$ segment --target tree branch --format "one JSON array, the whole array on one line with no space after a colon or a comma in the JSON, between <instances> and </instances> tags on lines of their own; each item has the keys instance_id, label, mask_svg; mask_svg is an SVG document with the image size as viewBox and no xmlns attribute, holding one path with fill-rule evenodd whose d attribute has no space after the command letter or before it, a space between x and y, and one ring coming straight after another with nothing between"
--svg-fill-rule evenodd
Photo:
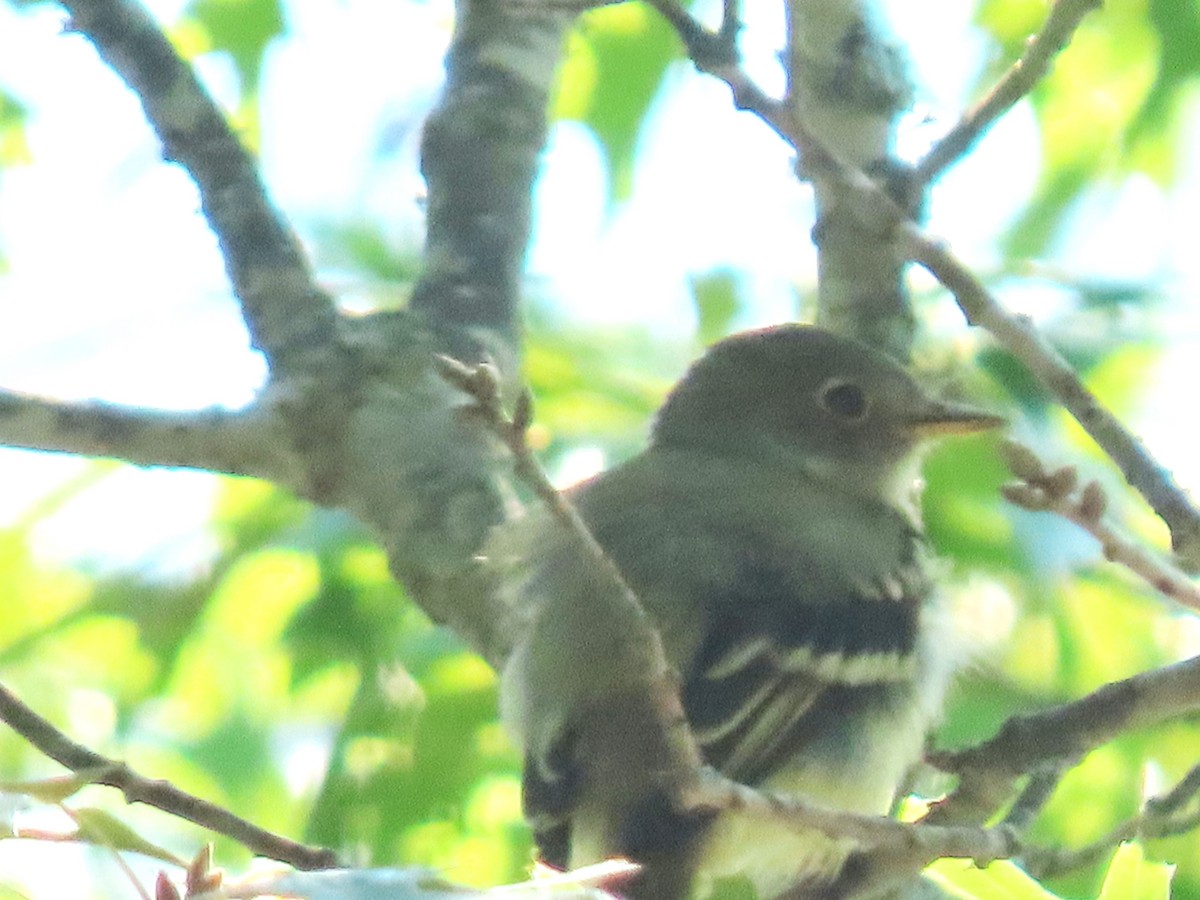
<instances>
[{"instance_id":1,"label":"tree branch","mask_svg":"<svg viewBox=\"0 0 1200 900\"><path fill-rule=\"evenodd\" d=\"M489 527L502 516L503 501L493 475L494 446L455 422L454 394L432 371L432 348L459 345L503 359L506 373L516 371L515 312L517 281L527 235L532 181L545 132L545 109L563 33L572 16L522 14L495 0L464 0L449 60L447 94L428 124L422 163L429 181L427 262L412 305L425 316L401 310L351 320L337 315L332 303L315 284L297 241L267 200L254 161L239 144L222 115L151 19L131 0L64 0L74 29L84 33L138 96L170 159L180 162L197 183L205 213L217 236L254 342L272 363L271 381L261 401L284 424L279 443L296 457L299 471L283 470L289 486L316 503L347 508L380 532L393 571L427 612L495 660L493 605L477 595L471 562ZM235 457L225 464L259 470L262 460ZM503 297L501 314L486 300Z\"/></svg>"},{"instance_id":2,"label":"tree branch","mask_svg":"<svg viewBox=\"0 0 1200 900\"><path fill-rule=\"evenodd\" d=\"M626 649L632 658L645 649L652 677L663 682L646 691L649 696L661 691L674 695L675 702L666 706L683 712L677 685L663 647L661 636L621 572L601 546L573 504L553 484L525 440L532 415L532 398L526 389L520 393L511 417L503 410L499 374L489 363L471 367L444 355L438 359L441 375L474 400L468 412L506 446L514 458L516 475L529 486L559 524L571 534L580 550L587 555L586 566L601 574L601 588L587 595L596 607L597 632L588 637L593 642L601 629L627 638L613 642L611 646ZM680 773L696 776L702 756L685 720L661 715L669 710L649 699L663 735L676 734L684 751L673 761ZM637 661L613 658L612 666L638 665ZM669 772L655 772L654 778L673 777ZM628 734L622 733L618 740L629 741Z\"/></svg>"},{"instance_id":3,"label":"tree branch","mask_svg":"<svg viewBox=\"0 0 1200 900\"><path fill-rule=\"evenodd\" d=\"M435 338L413 352L394 350L411 336L412 328L374 328L367 341L383 350L380 365L394 371L401 355L418 360L375 397L368 397L354 427L352 457L362 461L353 476L351 508L382 531L393 573L434 619L449 626L498 667L507 653L505 612L489 594L490 586L474 559L490 527L505 516L505 496L495 477L503 460L490 436L459 421L463 397L432 369L430 347L471 363L492 359L506 383L518 372L518 305L521 270L529 232L533 181L547 129L547 108L565 33L576 15L572 10L529 9L509 0L457 0L455 36L446 58L447 80L438 106L426 122L420 162L428 185L427 227L422 274L411 300L412 309ZM399 316L373 316L369 326Z\"/></svg>"},{"instance_id":4,"label":"tree branch","mask_svg":"<svg viewBox=\"0 0 1200 900\"><path fill-rule=\"evenodd\" d=\"M554 488L525 440L532 410L529 394L523 391L510 418L502 407L499 374L488 363L472 367L444 356L440 360L442 376L474 400L467 413L502 441L515 457L517 475L531 487L567 536L573 577L581 588L528 594L513 603L522 632L514 636L504 679L523 707L520 741L525 758L524 798L527 816L553 820L552 830L576 814L602 817L604 838L584 852L616 857L631 852L624 836L645 813L647 798L655 798L655 830L692 841L717 812L696 789L702 778L702 756L684 712L677 676L668 662L660 632L621 573L567 497ZM653 856L635 860L645 864L639 892L652 897L663 884L685 885L692 875L682 858L654 860ZM569 774L570 788L540 789L553 798L539 803L537 783L552 756ZM490 565L502 587L510 560L492 544ZM595 676L572 685L561 676L567 671L586 671ZM518 567L536 566L536 560L519 559ZM539 844L548 829L534 827ZM586 621L587 633L576 630Z\"/></svg>"},{"instance_id":5,"label":"tree branch","mask_svg":"<svg viewBox=\"0 0 1200 900\"><path fill-rule=\"evenodd\" d=\"M940 242L932 238L894 209L901 247L906 255L926 268L953 294L970 323L986 329L1054 395L1121 470L1128 483L1138 490L1171 530L1173 548L1188 569L1200 568L1200 514L1170 473L1157 463L1143 443L1118 420L1083 383L1076 372L1026 317L1010 314L968 269ZM874 193L880 202L886 199L882 193L868 184L863 189Z\"/></svg>"},{"instance_id":6,"label":"tree branch","mask_svg":"<svg viewBox=\"0 0 1200 900\"><path fill-rule=\"evenodd\" d=\"M917 323L903 274L907 261L896 252L893 234L866 228L847 203L845 181L825 177L825 166L812 159L814 147L821 147L853 167L879 176L910 213L923 205L919 187L914 194L912 178L892 159L896 124L902 112L910 106L913 88L903 48L887 37L877 20L873 0L789 0L787 4L787 40L784 57L788 83L784 105L793 122L792 132L799 155L798 171L813 184L817 218L811 235L818 252L817 323L870 344L904 363L909 360Z\"/></svg>"},{"instance_id":7,"label":"tree branch","mask_svg":"<svg viewBox=\"0 0 1200 900\"><path fill-rule=\"evenodd\" d=\"M1200 789L1200 765L1192 769L1167 795L1147 800L1141 813L1119 824L1102 837L1083 846L1071 849L1057 848L1026 847L1021 856L1021 865L1031 876L1040 880L1077 869L1093 865L1110 855L1119 844L1141 837L1149 839L1166 837L1191 831L1200 825L1200 813L1194 811L1180 815L1180 809L1194 802Z\"/></svg>"},{"instance_id":8,"label":"tree branch","mask_svg":"<svg viewBox=\"0 0 1200 900\"><path fill-rule=\"evenodd\" d=\"M1040 31L1028 42L1026 50L985 97L964 115L951 131L936 143L916 167L915 174L922 184L932 183L954 164L963 158L992 125L1041 82L1056 56L1066 47L1083 18L1091 11L1101 6L1101 0L1056 0Z\"/></svg>"},{"instance_id":9,"label":"tree branch","mask_svg":"<svg viewBox=\"0 0 1200 900\"><path fill-rule=\"evenodd\" d=\"M738 24L736 0L726 0L720 31L708 31L676 0L648 0L678 33L697 69L721 79L731 88L736 106L753 112L799 151L798 171L814 185L818 219L812 235L818 250L818 323L841 333L852 335L904 361L908 358L916 323L902 279L904 261L896 254L891 233L864 227L843 198L844 179L826 177L827 165L810 157L826 155L825 147L837 157L877 171L911 209L920 206L911 177L895 169L889 157L895 121L912 93L899 48L885 40L866 3L798 0L788 3L787 96L779 102L766 95L741 67L735 41Z\"/></svg>"},{"instance_id":10,"label":"tree branch","mask_svg":"<svg viewBox=\"0 0 1200 900\"><path fill-rule=\"evenodd\" d=\"M1108 522L1104 515L1108 500L1100 484L1092 479L1079 489L1079 477L1075 466L1063 466L1051 471L1029 447L1010 439L1000 443L1001 452L1011 472L1022 480L1001 486L1001 493L1009 501L1031 511L1049 511L1057 514L1081 527L1099 541L1105 558L1124 567L1163 594L1200 613L1200 587L1174 566L1133 541Z\"/></svg>"},{"instance_id":11,"label":"tree branch","mask_svg":"<svg viewBox=\"0 0 1200 900\"><path fill-rule=\"evenodd\" d=\"M440 103L426 121L420 163L428 185L427 226L423 273L411 299L411 308L423 314L440 338L443 351L468 362L496 359L506 378L515 375L519 327L518 306L521 272L530 229L533 180L547 131L546 111L564 37L576 13L570 10L540 8L501 0L458 0L455 35L446 59L447 80Z\"/></svg>"},{"instance_id":12,"label":"tree branch","mask_svg":"<svg viewBox=\"0 0 1200 900\"><path fill-rule=\"evenodd\" d=\"M966 750L934 752L927 759L941 770L959 775L959 784L952 794L934 806L924 821L935 824L983 821L1007 801L1017 780L1049 760L1072 763L1090 751L1126 732L1145 728L1200 709L1200 656L1107 684L1087 696L1055 708L1009 719L992 739Z\"/></svg>"},{"instance_id":13,"label":"tree branch","mask_svg":"<svg viewBox=\"0 0 1200 900\"><path fill-rule=\"evenodd\" d=\"M337 866L339 862L335 852L327 848L307 846L260 828L216 805L181 790L164 781L147 779L120 762L107 758L73 741L23 703L4 686L0 684L0 718L44 754L74 772L87 775L89 782L120 789L129 803L144 803L238 841L256 854L287 863L299 869L319 869Z\"/></svg>"},{"instance_id":14,"label":"tree branch","mask_svg":"<svg viewBox=\"0 0 1200 900\"><path fill-rule=\"evenodd\" d=\"M697 70L723 81L731 90L733 101L737 109L751 112L763 121L780 137L794 146L784 104L766 94L741 66L738 57L735 39L740 23L737 18L736 0L726 0L722 28L719 32L712 32L705 28L676 0L647 0L676 31Z\"/></svg>"},{"instance_id":15,"label":"tree branch","mask_svg":"<svg viewBox=\"0 0 1200 900\"><path fill-rule=\"evenodd\" d=\"M1022 835L1031 827L1050 800L1068 769L1068 761L1059 759L1046 762L1037 766L1029 775L1026 783L1005 815L1002 824L1006 825Z\"/></svg>"},{"instance_id":16,"label":"tree branch","mask_svg":"<svg viewBox=\"0 0 1200 900\"><path fill-rule=\"evenodd\" d=\"M762 792L737 784L709 771L699 789L704 796L690 800L693 804L725 809L742 818L765 822L777 829L809 834L814 830L853 848L850 860L832 883L821 886L821 897L871 896L881 888L910 880L935 860L948 857L972 859L982 866L994 860L1011 858L1020 852L1021 844L1014 829L1004 826L993 828L901 822L891 818L820 807L794 796L783 796ZM811 884L798 887L793 895L798 899L814 897Z\"/></svg>"},{"instance_id":17,"label":"tree branch","mask_svg":"<svg viewBox=\"0 0 1200 900\"><path fill-rule=\"evenodd\" d=\"M490 363L469 366L448 356L440 356L437 361L442 375L452 384L472 398L474 404L469 411L506 446L514 460L516 474L534 493L559 523L570 531L595 565L601 566L627 599L632 601L636 614L642 617L646 615L623 576L596 539L574 506L553 484L527 442L527 431L532 419L532 397L527 389L520 391L511 417L503 410L499 372ZM664 669L669 668L663 654L661 662Z\"/></svg>"},{"instance_id":18,"label":"tree branch","mask_svg":"<svg viewBox=\"0 0 1200 900\"><path fill-rule=\"evenodd\" d=\"M298 462L287 452L281 422L256 407L239 413L216 409L194 412L166 412L99 402L66 402L0 390L0 445L119 459L141 466L177 466L265 478L284 484L295 484Z\"/></svg>"},{"instance_id":19,"label":"tree branch","mask_svg":"<svg viewBox=\"0 0 1200 900\"><path fill-rule=\"evenodd\" d=\"M180 163L198 186L203 212L215 234L254 346L265 354L273 375L312 368L312 356L325 354L334 340L337 316L331 299L316 285L297 239L268 200L254 160L240 144L221 111L199 83L191 67L182 60L146 11L132 0L60 0L73 17L69 27L89 37L103 59L135 93L163 145L165 159Z\"/></svg>"}]
</instances>

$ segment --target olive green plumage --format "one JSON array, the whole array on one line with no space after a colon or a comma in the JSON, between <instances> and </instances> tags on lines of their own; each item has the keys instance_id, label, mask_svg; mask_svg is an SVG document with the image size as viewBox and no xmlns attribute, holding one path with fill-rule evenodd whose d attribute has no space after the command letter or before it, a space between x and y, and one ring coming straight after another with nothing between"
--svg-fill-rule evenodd
<instances>
[{"instance_id":1,"label":"olive green plumage","mask_svg":"<svg viewBox=\"0 0 1200 900\"><path fill-rule=\"evenodd\" d=\"M934 605L930 563L916 505L919 450L927 437L993 426L998 420L973 408L936 401L900 366L864 345L813 327L792 325L739 334L715 345L686 374L657 415L649 445L642 453L569 492L580 513L658 627L704 760L736 780L859 812L883 814L938 712L949 669ZM587 599L599 582L575 544L547 514L539 511L500 530L488 553L509 570L504 593L527 617L512 660L503 673L504 717L527 753L526 804L552 863L577 865L610 855L640 855L660 868L678 862L678 877L658 878L660 892L684 894L695 866L703 880L745 872L766 896L806 877L815 883L836 874L848 850L813 834L766 841L737 822L704 823L689 834L652 834L652 826L583 820L632 814L640 787L623 800L618 782L632 767L598 776L582 767L576 738L607 696L619 696L638 671L611 665L620 634L610 634Z\"/></svg>"}]
</instances>

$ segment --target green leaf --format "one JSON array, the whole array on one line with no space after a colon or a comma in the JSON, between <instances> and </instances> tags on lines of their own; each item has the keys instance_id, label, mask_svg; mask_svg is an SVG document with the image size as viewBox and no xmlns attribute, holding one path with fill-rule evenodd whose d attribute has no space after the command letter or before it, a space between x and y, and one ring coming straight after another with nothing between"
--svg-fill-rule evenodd
<instances>
[{"instance_id":1,"label":"green leaf","mask_svg":"<svg viewBox=\"0 0 1200 900\"><path fill-rule=\"evenodd\" d=\"M568 40L568 49L550 109L557 118L578 120L591 128L607 154L613 199L622 200L630 194L636 140L670 61L680 56L679 42L671 28L648 5L624 4L598 8L585 15Z\"/></svg>"},{"instance_id":2,"label":"green leaf","mask_svg":"<svg viewBox=\"0 0 1200 900\"><path fill-rule=\"evenodd\" d=\"M942 859L928 867L925 872L926 876L951 896L965 900L1057 900L1057 896L1044 888L1035 880L1010 861L996 861L984 868L979 868L968 860L956 859Z\"/></svg>"},{"instance_id":3,"label":"green leaf","mask_svg":"<svg viewBox=\"0 0 1200 900\"><path fill-rule=\"evenodd\" d=\"M1200 73L1200 55L1196 52L1200 43L1200 7L1192 0L1149 0L1149 19L1159 44L1157 74L1130 128L1130 137L1138 139L1162 135L1183 112L1180 102L1193 87L1195 76Z\"/></svg>"},{"instance_id":4,"label":"green leaf","mask_svg":"<svg viewBox=\"0 0 1200 900\"><path fill-rule=\"evenodd\" d=\"M1143 848L1137 843L1124 843L1117 850L1110 865L1098 900L1168 900L1171 895L1171 883L1175 866L1146 860Z\"/></svg>"},{"instance_id":5,"label":"green leaf","mask_svg":"<svg viewBox=\"0 0 1200 900\"><path fill-rule=\"evenodd\" d=\"M43 779L20 781L0 781L0 793L29 796L45 804L58 804L70 797L83 788L94 783L96 777L105 770L87 770L66 775Z\"/></svg>"},{"instance_id":6,"label":"green leaf","mask_svg":"<svg viewBox=\"0 0 1200 900\"><path fill-rule=\"evenodd\" d=\"M741 306L738 291L737 273L729 270L723 270L692 278L692 290L697 312L699 337L706 344L715 342L731 332L733 320Z\"/></svg>"},{"instance_id":7,"label":"green leaf","mask_svg":"<svg viewBox=\"0 0 1200 900\"><path fill-rule=\"evenodd\" d=\"M278 0L193 0L187 12L206 32L214 49L226 51L230 54L241 76L243 92L256 94L263 57L270 41L284 31L283 13Z\"/></svg>"},{"instance_id":8,"label":"green leaf","mask_svg":"<svg viewBox=\"0 0 1200 900\"><path fill-rule=\"evenodd\" d=\"M187 867L187 862L164 848L143 838L122 822L103 810L89 807L70 811L78 826L77 836L80 840L119 851L138 853L176 866Z\"/></svg>"},{"instance_id":9,"label":"green leaf","mask_svg":"<svg viewBox=\"0 0 1200 900\"><path fill-rule=\"evenodd\" d=\"M26 135L25 127L28 116L28 110L24 105L7 93L0 91L0 168L14 165L31 163L32 159Z\"/></svg>"}]
</instances>

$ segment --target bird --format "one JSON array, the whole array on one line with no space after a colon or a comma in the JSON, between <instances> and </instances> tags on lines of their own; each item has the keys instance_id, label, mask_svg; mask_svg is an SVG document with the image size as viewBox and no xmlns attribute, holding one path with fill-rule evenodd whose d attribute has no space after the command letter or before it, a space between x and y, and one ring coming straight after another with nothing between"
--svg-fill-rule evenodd
<instances>
[{"instance_id":1,"label":"bird","mask_svg":"<svg viewBox=\"0 0 1200 900\"><path fill-rule=\"evenodd\" d=\"M932 439L997 427L1001 417L970 405L936 398L896 361L865 344L814 325L785 324L736 334L712 345L688 370L656 413L645 450L565 492L656 628L703 762L741 784L842 810L886 815L907 769L919 758L927 731L938 719L956 655L936 599L936 566L919 513L920 453ZM565 869L619 855L656 867L629 895L664 900L700 894L727 877L747 877L764 899L806 883L817 886L836 876L849 851L819 835L795 835L778 846L737 824L685 823L653 812L646 792L654 774L627 752L613 765L595 764L580 736L620 732L620 714L598 725L587 718L632 677L611 664L610 635L586 596L600 581L554 516L537 510L497 528L484 554L503 572L501 593L521 624L501 677L501 716L525 753L524 806L545 861ZM639 824L588 821L599 816L632 816L636 807L646 820Z\"/></svg>"}]
</instances>

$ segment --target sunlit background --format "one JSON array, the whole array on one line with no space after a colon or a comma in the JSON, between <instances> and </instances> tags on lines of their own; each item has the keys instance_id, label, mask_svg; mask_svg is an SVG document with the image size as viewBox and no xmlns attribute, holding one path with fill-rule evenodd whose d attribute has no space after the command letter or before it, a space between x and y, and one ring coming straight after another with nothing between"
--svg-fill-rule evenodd
<instances>
[{"instance_id":1,"label":"sunlit background","mask_svg":"<svg viewBox=\"0 0 1200 900\"><path fill-rule=\"evenodd\" d=\"M219 802L268 827L353 849L359 860L441 866L454 878L484 884L519 877L530 852L519 816L516 760L495 722L492 674L406 604L365 532L338 512L316 512L255 482L4 450L0 469L0 677L80 741ZM568 482L633 451L662 393L703 344L735 328L810 316L815 273L810 191L794 179L788 148L749 114L735 112L724 86L697 74L649 8L628 4L591 13L571 37L536 195L535 233L527 264L528 377L539 397L539 432L551 470ZM1087 22L1045 86L1015 109L933 191L927 221L1014 309L1032 316L1186 485L1200 485L1192 412L1199 375L1200 228L1200 8L1188 0L1116 0ZM162 158L138 104L53 3L0 3L0 387L181 410L249 402L265 373L249 344L191 182ZM419 271L423 185L416 168L421 121L437 97L453 11L449 2L200 0L148 4L261 158L269 190L304 238L322 282L351 310L402 305ZM1105 681L1200 651L1200 626L1098 561L1095 544L1067 524L1002 507L994 493L1004 474L988 441L935 455L927 472L929 529L954 566L948 593L975 651L941 739L957 744L984 737L1009 713L1074 697ZM918 5L893 0L887 11L897 39L908 46L919 91L896 152L914 161L1013 59L1046 10L1037 0ZM1123 526L1162 547L1166 536L1077 429L919 272L912 279L925 329L919 358L933 374L1012 412L1015 431L1056 461L1075 460L1110 487ZM1036 837L1076 845L1097 837L1192 765L1200 733L1179 724L1095 752L1060 791ZM61 845L0 840L0 896L130 896L127 878L102 852L79 857ZM748 70L769 90L781 89L779 4L747 0L743 46ZM206 838L157 813L125 809L98 790L79 800L107 806L156 841L188 855ZM1200 896L1199 841L1189 836L1152 844L1152 853L1182 864L1175 896ZM35 777L56 771L11 735L0 733L0 779ZM69 823L0 796L0 820L69 830ZM1094 894L1095 869L1053 883L1066 897ZM234 870L246 866L236 847L219 841L218 854ZM700 0L698 15L719 16L719 4Z\"/></svg>"}]
</instances>

